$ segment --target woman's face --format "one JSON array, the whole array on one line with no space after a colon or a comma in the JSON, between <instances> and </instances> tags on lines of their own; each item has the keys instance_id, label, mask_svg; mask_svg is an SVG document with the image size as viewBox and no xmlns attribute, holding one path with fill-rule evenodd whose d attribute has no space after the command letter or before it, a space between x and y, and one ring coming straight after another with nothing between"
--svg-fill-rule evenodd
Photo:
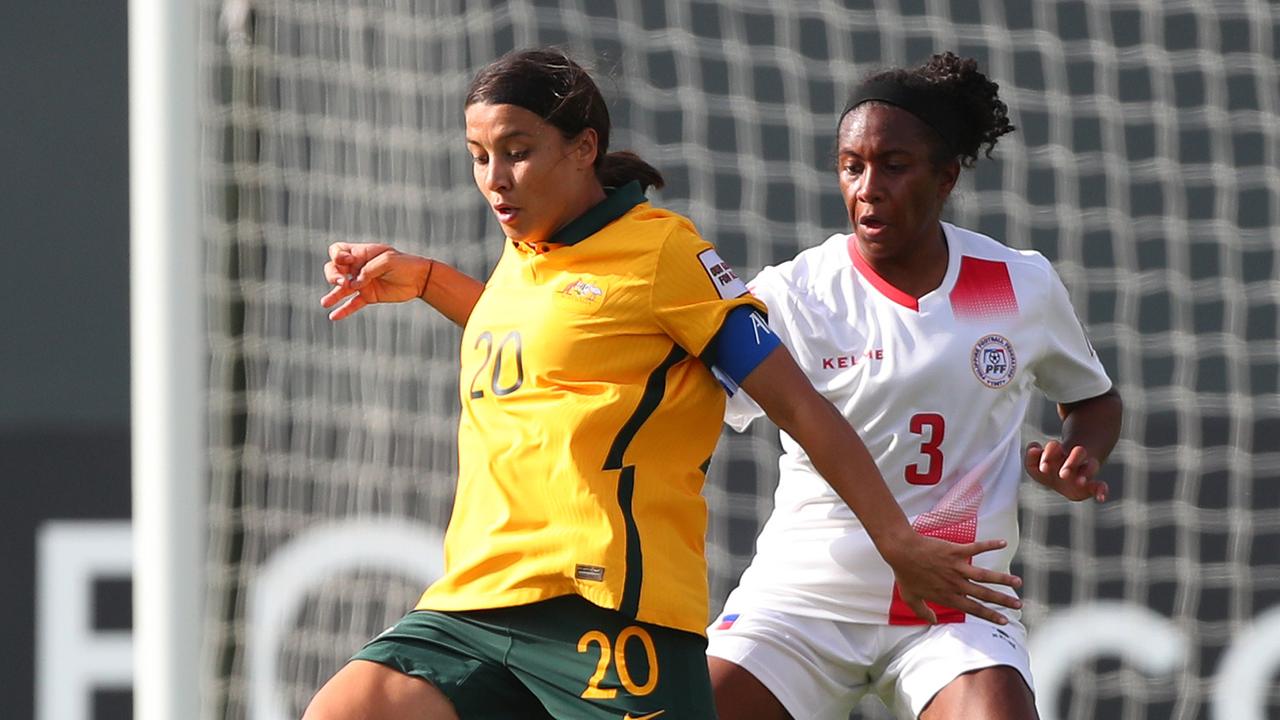
<instances>
[{"instance_id":1,"label":"woman's face","mask_svg":"<svg viewBox=\"0 0 1280 720\"><path fill-rule=\"evenodd\" d=\"M844 118L838 132L838 179L849 217L862 249L873 257L889 258L910 252L924 242L939 237L938 225L944 204L959 175L959 162L951 161L939 168L931 159L934 148L933 131L911 113L893 106L868 102L856 108Z\"/></svg>"},{"instance_id":2,"label":"woman's face","mask_svg":"<svg viewBox=\"0 0 1280 720\"><path fill-rule=\"evenodd\" d=\"M558 129L527 109L509 104L474 103L465 109L467 148L472 157L474 180L509 238L532 243L541 242L597 202L598 183L595 179L593 167L596 151L595 130L587 129L574 138L566 140Z\"/></svg>"}]
</instances>

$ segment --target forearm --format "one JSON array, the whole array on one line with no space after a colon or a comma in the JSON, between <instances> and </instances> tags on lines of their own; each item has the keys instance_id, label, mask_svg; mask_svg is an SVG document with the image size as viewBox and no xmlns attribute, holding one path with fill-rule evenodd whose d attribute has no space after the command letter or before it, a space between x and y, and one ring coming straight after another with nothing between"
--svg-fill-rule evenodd
<instances>
[{"instance_id":1,"label":"forearm","mask_svg":"<svg viewBox=\"0 0 1280 720\"><path fill-rule=\"evenodd\" d=\"M1105 462L1118 440L1121 427L1123 407L1119 394L1113 389L1105 394L1076 403L1063 405L1059 408L1063 421L1061 442L1067 452L1080 445L1100 463Z\"/></svg>"},{"instance_id":2,"label":"forearm","mask_svg":"<svg viewBox=\"0 0 1280 720\"><path fill-rule=\"evenodd\" d=\"M870 453L847 419L828 401L815 391L811 398L800 398L801 410L792 417L771 418L783 430L803 446L815 468L856 515L882 556L889 557L899 544L903 534L914 532L883 478Z\"/></svg>"},{"instance_id":3,"label":"forearm","mask_svg":"<svg viewBox=\"0 0 1280 720\"><path fill-rule=\"evenodd\" d=\"M484 288L484 283L442 262L431 260L432 264L419 297L447 318L460 326L465 325Z\"/></svg>"},{"instance_id":4,"label":"forearm","mask_svg":"<svg viewBox=\"0 0 1280 720\"><path fill-rule=\"evenodd\" d=\"M899 546L904 535L914 532L882 477L869 451L848 421L834 406L815 390L784 348L777 348L741 385L773 421L804 448L815 468L858 517L882 555L887 557Z\"/></svg>"},{"instance_id":5,"label":"forearm","mask_svg":"<svg viewBox=\"0 0 1280 720\"><path fill-rule=\"evenodd\" d=\"M1016 597L978 583L989 583L1017 587L1021 581L1013 575L973 566L972 556L1007 546L1007 541L996 539L960 544L916 534L894 498L863 442L844 416L813 387L783 346L776 348L740 384L778 426L793 437L805 450L817 470L858 517L882 558L891 566L899 593L918 618L931 623L938 619L925 600L931 600L1001 625L1007 621L999 611L982 603L1013 608L1021 607Z\"/></svg>"}]
</instances>

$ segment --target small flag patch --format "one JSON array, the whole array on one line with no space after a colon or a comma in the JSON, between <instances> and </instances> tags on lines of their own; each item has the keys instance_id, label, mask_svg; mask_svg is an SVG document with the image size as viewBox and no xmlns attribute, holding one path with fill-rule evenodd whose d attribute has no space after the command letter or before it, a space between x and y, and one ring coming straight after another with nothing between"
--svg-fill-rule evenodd
<instances>
[{"instance_id":1,"label":"small flag patch","mask_svg":"<svg viewBox=\"0 0 1280 720\"><path fill-rule=\"evenodd\" d=\"M738 613L722 615L720 623L716 626L715 630L725 630L730 628L739 617Z\"/></svg>"}]
</instances>

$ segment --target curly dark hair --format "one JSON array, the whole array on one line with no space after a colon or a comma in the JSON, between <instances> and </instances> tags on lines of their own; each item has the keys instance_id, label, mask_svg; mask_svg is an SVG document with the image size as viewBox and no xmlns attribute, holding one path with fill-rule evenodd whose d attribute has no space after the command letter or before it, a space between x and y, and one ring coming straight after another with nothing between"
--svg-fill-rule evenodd
<instances>
[{"instance_id":1,"label":"curly dark hair","mask_svg":"<svg viewBox=\"0 0 1280 720\"><path fill-rule=\"evenodd\" d=\"M895 83L916 91L923 91L934 97L939 105L947 109L936 122L946 123L946 127L934 127L939 135L936 151L933 155L935 162L944 162L956 157L964 167L972 168L985 147L985 155L989 158L999 138L1015 129L1008 119L1008 107L998 96L999 86L979 70L976 59L959 57L950 51L931 56L925 63L913 68L896 68L875 73L864 80L863 85L874 83ZM952 138L951 142L944 141L943 137Z\"/></svg>"}]
</instances>

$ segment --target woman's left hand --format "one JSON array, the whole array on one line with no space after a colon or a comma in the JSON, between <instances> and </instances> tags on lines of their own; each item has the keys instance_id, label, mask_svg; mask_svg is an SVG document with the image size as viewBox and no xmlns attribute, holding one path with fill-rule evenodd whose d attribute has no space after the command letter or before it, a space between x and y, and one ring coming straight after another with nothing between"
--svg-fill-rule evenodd
<instances>
[{"instance_id":1,"label":"woman's left hand","mask_svg":"<svg viewBox=\"0 0 1280 720\"><path fill-rule=\"evenodd\" d=\"M1109 491L1107 482L1095 479L1101 463L1091 456L1085 447L1077 445L1067 452L1060 441L1052 440L1043 445L1033 442L1026 447L1025 464L1026 470L1032 478L1070 500L1079 501L1092 498L1099 502L1105 501Z\"/></svg>"}]
</instances>

